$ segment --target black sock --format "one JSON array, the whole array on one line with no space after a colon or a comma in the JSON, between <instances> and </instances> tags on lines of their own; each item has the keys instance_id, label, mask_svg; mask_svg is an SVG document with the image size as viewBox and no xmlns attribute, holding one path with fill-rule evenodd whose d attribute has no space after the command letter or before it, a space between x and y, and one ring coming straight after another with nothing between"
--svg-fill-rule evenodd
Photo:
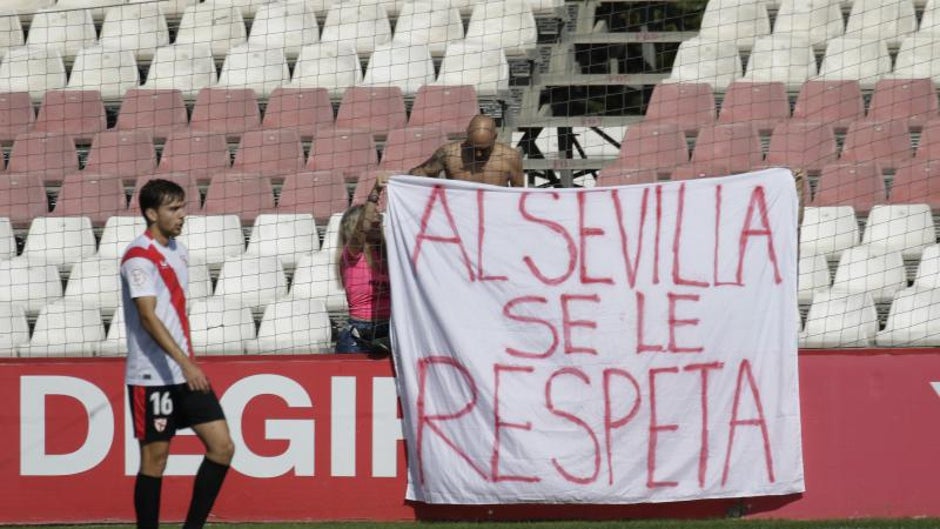
<instances>
[{"instance_id":1,"label":"black sock","mask_svg":"<svg viewBox=\"0 0 940 529\"><path fill-rule=\"evenodd\" d=\"M195 479L191 503L183 529L200 529L204 526L230 466L219 464L205 457L200 466Z\"/></svg>"},{"instance_id":2,"label":"black sock","mask_svg":"<svg viewBox=\"0 0 940 529\"><path fill-rule=\"evenodd\" d=\"M159 520L160 502L162 478L148 476L138 473L136 479L134 493L134 502L138 529L157 529L159 525Z\"/></svg>"}]
</instances>

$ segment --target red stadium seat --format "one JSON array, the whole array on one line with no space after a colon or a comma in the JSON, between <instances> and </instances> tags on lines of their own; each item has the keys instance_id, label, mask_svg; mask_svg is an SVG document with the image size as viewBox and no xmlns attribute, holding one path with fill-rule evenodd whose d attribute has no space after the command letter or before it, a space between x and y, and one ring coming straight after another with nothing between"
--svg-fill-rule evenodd
<instances>
[{"instance_id":1,"label":"red stadium seat","mask_svg":"<svg viewBox=\"0 0 940 529\"><path fill-rule=\"evenodd\" d=\"M378 165L378 155L371 131L335 130L322 132L315 137L307 163L307 168L314 171L339 171L348 182L357 182L359 173L374 168Z\"/></svg>"},{"instance_id":2,"label":"red stadium seat","mask_svg":"<svg viewBox=\"0 0 940 529\"><path fill-rule=\"evenodd\" d=\"M260 130L247 132L242 136L232 167L233 171L244 173L256 173L268 178L276 177L282 179L284 175L303 170L305 162L303 148L299 137L293 129L275 129L273 130Z\"/></svg>"},{"instance_id":3,"label":"red stadium seat","mask_svg":"<svg viewBox=\"0 0 940 529\"><path fill-rule=\"evenodd\" d=\"M120 130L137 129L143 129L149 131L155 139L163 140L175 131L184 130L188 127L188 118L182 92L174 89L131 89L126 92L117 118L116 128Z\"/></svg>"},{"instance_id":4,"label":"red stadium seat","mask_svg":"<svg viewBox=\"0 0 940 529\"><path fill-rule=\"evenodd\" d=\"M919 143L915 157L919 160L940 160L940 119L928 121L924 126L921 133Z\"/></svg>"},{"instance_id":5,"label":"red stadium seat","mask_svg":"<svg viewBox=\"0 0 940 529\"><path fill-rule=\"evenodd\" d=\"M873 92L867 116L869 120L878 121L893 121L898 120L906 122L909 127L915 129L921 129L927 121L938 116L938 103L936 89L931 79L883 79L878 81Z\"/></svg>"},{"instance_id":6,"label":"red stadium seat","mask_svg":"<svg viewBox=\"0 0 940 529\"><path fill-rule=\"evenodd\" d=\"M10 92L8 93L0 93L0 142L11 142L18 135L29 131L36 119L31 98L29 92Z\"/></svg>"},{"instance_id":7,"label":"red stadium seat","mask_svg":"<svg viewBox=\"0 0 940 529\"><path fill-rule=\"evenodd\" d=\"M210 134L186 130L174 133L167 138L158 168L158 173L173 173L180 172L190 174L200 180L207 181L215 174L225 171L229 169L231 160L225 136L220 134Z\"/></svg>"},{"instance_id":8,"label":"red stadium seat","mask_svg":"<svg viewBox=\"0 0 940 529\"><path fill-rule=\"evenodd\" d=\"M85 172L120 176L129 181L134 181L138 175L153 173L157 165L153 139L148 130L133 130L127 131L112 130L101 132L95 135L88 156Z\"/></svg>"},{"instance_id":9,"label":"red stadium seat","mask_svg":"<svg viewBox=\"0 0 940 529\"><path fill-rule=\"evenodd\" d=\"M257 99L254 90L250 89L222 88L203 88L197 96L189 126L196 131L224 134L229 137L236 138L247 131L259 128L261 124L261 117Z\"/></svg>"},{"instance_id":10,"label":"red stadium seat","mask_svg":"<svg viewBox=\"0 0 940 529\"><path fill-rule=\"evenodd\" d=\"M854 80L844 81L808 81L804 83L796 102L793 113L793 119L813 121L828 124L836 130L845 130L851 122L863 118L865 110L861 89L859 82Z\"/></svg>"},{"instance_id":11,"label":"red stadium seat","mask_svg":"<svg viewBox=\"0 0 940 529\"><path fill-rule=\"evenodd\" d=\"M7 169L11 173L35 173L40 175L47 183L61 181L67 173L79 170L79 163L78 154L72 137L64 134L53 134L41 132L32 132L18 135L13 145Z\"/></svg>"},{"instance_id":12,"label":"red stadium seat","mask_svg":"<svg viewBox=\"0 0 940 529\"><path fill-rule=\"evenodd\" d=\"M195 178L186 173L163 173L160 174L141 176L137 178L129 207L129 213L140 213L139 200L139 193L141 188L150 180L156 178L172 181L176 183L182 187L186 196L186 210L187 214L199 214L202 210L202 200L200 191Z\"/></svg>"},{"instance_id":13,"label":"red stadium seat","mask_svg":"<svg viewBox=\"0 0 940 529\"><path fill-rule=\"evenodd\" d=\"M405 172L421 164L434 154L437 149L447 142L447 136L439 127L412 127L392 130L388 134L379 168L391 171Z\"/></svg>"},{"instance_id":14,"label":"red stadium seat","mask_svg":"<svg viewBox=\"0 0 940 529\"><path fill-rule=\"evenodd\" d=\"M360 205L365 204L369 195L373 189L378 175L385 174L386 176L390 172L383 170L370 170L360 174L356 184L351 203L353 205ZM379 211L385 211L387 204L387 193L383 189L378 206Z\"/></svg>"},{"instance_id":15,"label":"red stadium seat","mask_svg":"<svg viewBox=\"0 0 940 529\"><path fill-rule=\"evenodd\" d=\"M262 124L264 129L289 128L295 130L302 139L309 141L315 136L318 130L330 130L333 126L334 118L328 90L324 88L288 88L280 87L273 91L268 101Z\"/></svg>"},{"instance_id":16,"label":"red stadium seat","mask_svg":"<svg viewBox=\"0 0 940 529\"><path fill-rule=\"evenodd\" d=\"M94 134L107 128L105 109L100 93L96 91L72 90L47 90L44 95L37 119L32 130L40 132L67 134L80 139L91 139Z\"/></svg>"},{"instance_id":17,"label":"red stadium seat","mask_svg":"<svg viewBox=\"0 0 940 529\"><path fill-rule=\"evenodd\" d=\"M675 168L672 174L672 180L677 181L719 176L726 176L733 173L721 164L703 163L690 163L681 165Z\"/></svg>"},{"instance_id":18,"label":"red stadium seat","mask_svg":"<svg viewBox=\"0 0 940 529\"><path fill-rule=\"evenodd\" d=\"M621 145L619 165L626 167L638 169L656 169L660 174L669 175L674 167L688 162L689 158L688 144L684 135L677 124L661 123L640 123L627 129Z\"/></svg>"},{"instance_id":19,"label":"red stadium seat","mask_svg":"<svg viewBox=\"0 0 940 529\"><path fill-rule=\"evenodd\" d=\"M253 223L258 214L275 212L275 204L273 192L270 181L256 173L241 173L228 172L215 175L209 184L203 208L203 214L210 215L237 214L245 226Z\"/></svg>"},{"instance_id":20,"label":"red stadium seat","mask_svg":"<svg viewBox=\"0 0 940 529\"><path fill-rule=\"evenodd\" d=\"M749 123L736 123L710 126L700 129L692 155L692 164L707 165L714 169L725 168L727 174L747 171L760 165L763 159L760 140L753 126Z\"/></svg>"},{"instance_id":21,"label":"red stadium seat","mask_svg":"<svg viewBox=\"0 0 940 529\"><path fill-rule=\"evenodd\" d=\"M790 115L790 108L786 88L783 82L751 82L739 81L731 84L725 94L718 120L720 124L743 122L748 122L753 124L759 132L770 132L779 123L788 119Z\"/></svg>"},{"instance_id":22,"label":"red stadium seat","mask_svg":"<svg viewBox=\"0 0 940 529\"><path fill-rule=\"evenodd\" d=\"M418 89L408 123L408 127L433 126L440 126L447 135L464 135L471 118L480 113L480 109L475 87L467 85L440 86L430 85L424 85Z\"/></svg>"},{"instance_id":23,"label":"red stadium seat","mask_svg":"<svg viewBox=\"0 0 940 529\"><path fill-rule=\"evenodd\" d=\"M94 225L103 227L109 217L127 214L127 198L125 194L123 182L119 176L98 174L91 174L86 171L81 173L72 173L65 178L56 202L52 215L59 216L82 216L89 217Z\"/></svg>"},{"instance_id":24,"label":"red stadium seat","mask_svg":"<svg viewBox=\"0 0 940 529\"><path fill-rule=\"evenodd\" d=\"M2 174L0 178L0 217L8 217L13 225L18 228L25 228L29 226L33 218L48 215L48 201L45 187L40 174Z\"/></svg>"},{"instance_id":25,"label":"red stadium seat","mask_svg":"<svg viewBox=\"0 0 940 529\"><path fill-rule=\"evenodd\" d=\"M596 182L596 187L607 187L628 185L635 184L649 184L658 182L658 175L656 170L650 169L633 169L625 168L615 163L602 169L598 174Z\"/></svg>"},{"instance_id":26,"label":"red stadium seat","mask_svg":"<svg viewBox=\"0 0 940 529\"><path fill-rule=\"evenodd\" d=\"M332 215L345 211L349 204L349 198L345 182L341 174L329 171L320 171L312 172L308 171L287 175L282 187L277 207L278 213L312 213L318 223L326 222Z\"/></svg>"},{"instance_id":27,"label":"red stadium seat","mask_svg":"<svg viewBox=\"0 0 940 529\"><path fill-rule=\"evenodd\" d=\"M885 183L880 169L875 163L840 163L828 164L823 170L818 182L815 196L812 203L813 207L826 206L852 206L856 212L865 215L875 204L882 204L887 201Z\"/></svg>"},{"instance_id":28,"label":"red stadium seat","mask_svg":"<svg viewBox=\"0 0 940 529\"><path fill-rule=\"evenodd\" d=\"M927 203L936 214L940 213L940 159L937 160L918 160L901 165L897 170L892 183L889 201L892 204L910 204Z\"/></svg>"},{"instance_id":29,"label":"red stadium seat","mask_svg":"<svg viewBox=\"0 0 940 529\"><path fill-rule=\"evenodd\" d=\"M686 133L693 133L702 127L714 124L716 119L716 106L714 96L710 85L706 83L662 83L655 86L643 121L673 123L679 125Z\"/></svg>"},{"instance_id":30,"label":"red stadium seat","mask_svg":"<svg viewBox=\"0 0 940 529\"><path fill-rule=\"evenodd\" d=\"M347 88L343 95L336 121L336 127L343 129L360 129L367 130L378 136L385 136L389 130L405 127L407 119L403 94L399 87L372 87L362 86Z\"/></svg>"},{"instance_id":31,"label":"red stadium seat","mask_svg":"<svg viewBox=\"0 0 940 529\"><path fill-rule=\"evenodd\" d=\"M865 120L861 120L851 123L846 136L841 159L845 161L856 162L876 162L884 169L892 170L901 164L910 160L914 156L910 136L906 122L900 121L877 122Z\"/></svg>"},{"instance_id":32,"label":"red stadium seat","mask_svg":"<svg viewBox=\"0 0 940 529\"><path fill-rule=\"evenodd\" d=\"M790 120L776 126L771 137L766 161L766 165L789 167L793 169L804 169L811 172L818 173L827 164L837 160L837 149L835 135L832 126L826 124L794 120Z\"/></svg>"}]
</instances>

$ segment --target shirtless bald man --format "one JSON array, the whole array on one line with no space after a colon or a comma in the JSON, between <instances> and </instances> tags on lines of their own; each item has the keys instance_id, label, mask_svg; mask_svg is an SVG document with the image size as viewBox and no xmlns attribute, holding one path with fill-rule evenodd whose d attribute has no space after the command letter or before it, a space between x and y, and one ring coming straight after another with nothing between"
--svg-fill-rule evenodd
<instances>
[{"instance_id":1,"label":"shirtless bald man","mask_svg":"<svg viewBox=\"0 0 940 529\"><path fill-rule=\"evenodd\" d=\"M520 153L508 145L496 143L497 133L495 121L490 116L476 115L470 122L467 129L467 139L462 142L451 142L441 147L424 163L410 170L409 174L419 176L436 177L443 171L447 179L463 180L500 186L524 187L524 176Z\"/></svg>"}]
</instances>

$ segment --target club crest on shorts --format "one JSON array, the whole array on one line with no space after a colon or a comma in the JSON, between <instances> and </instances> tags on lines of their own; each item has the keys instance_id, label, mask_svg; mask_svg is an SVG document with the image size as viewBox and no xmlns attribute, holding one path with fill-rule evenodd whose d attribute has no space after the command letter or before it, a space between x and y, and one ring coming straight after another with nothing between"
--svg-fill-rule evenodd
<instances>
[{"instance_id":1,"label":"club crest on shorts","mask_svg":"<svg viewBox=\"0 0 940 529\"><path fill-rule=\"evenodd\" d=\"M162 433L166 429L167 423L167 418L155 418L154 421L154 428L158 433Z\"/></svg>"}]
</instances>

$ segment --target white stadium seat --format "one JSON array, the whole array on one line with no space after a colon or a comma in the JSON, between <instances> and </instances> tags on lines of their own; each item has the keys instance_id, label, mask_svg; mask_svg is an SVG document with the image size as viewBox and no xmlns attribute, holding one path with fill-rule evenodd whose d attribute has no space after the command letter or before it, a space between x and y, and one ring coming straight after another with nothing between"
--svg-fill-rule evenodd
<instances>
[{"instance_id":1,"label":"white stadium seat","mask_svg":"<svg viewBox=\"0 0 940 529\"><path fill-rule=\"evenodd\" d=\"M244 353L245 343L256 338L255 325L249 308L240 306L232 300L217 297L193 301L189 313L189 317L191 328L192 344L195 355L238 355Z\"/></svg>"},{"instance_id":2,"label":"white stadium seat","mask_svg":"<svg viewBox=\"0 0 940 529\"><path fill-rule=\"evenodd\" d=\"M17 247L12 224L9 218L0 217L0 261L12 259L17 256Z\"/></svg>"},{"instance_id":3,"label":"white stadium seat","mask_svg":"<svg viewBox=\"0 0 940 529\"><path fill-rule=\"evenodd\" d=\"M0 303L0 357L16 357L18 347L26 344L29 340L29 329L25 311L22 306L16 305L9 303Z\"/></svg>"},{"instance_id":4,"label":"white stadium seat","mask_svg":"<svg viewBox=\"0 0 940 529\"><path fill-rule=\"evenodd\" d=\"M537 29L531 8L527 2L520 0L498 0L480 3L475 6L467 28L466 39L483 41L492 46L502 48L508 57L524 56L531 50L535 48L537 41Z\"/></svg>"},{"instance_id":5,"label":"white stadium seat","mask_svg":"<svg viewBox=\"0 0 940 529\"><path fill-rule=\"evenodd\" d=\"M895 293L907 286L906 272L900 252L885 253L874 251L866 246L859 246L843 252L835 275L832 290L853 293L869 293L876 303L891 302Z\"/></svg>"},{"instance_id":6,"label":"white stadium seat","mask_svg":"<svg viewBox=\"0 0 940 529\"><path fill-rule=\"evenodd\" d=\"M271 2L271 0L208 0L220 6L230 6L238 8L241 14L244 18L250 18L254 17L258 10L265 5Z\"/></svg>"},{"instance_id":7,"label":"white stadium seat","mask_svg":"<svg viewBox=\"0 0 940 529\"><path fill-rule=\"evenodd\" d=\"M306 46L302 49L294 70L291 87L296 88L324 88L330 91L332 95L339 95L347 88L361 83L363 75L358 56L352 47L344 44L334 43L322 43Z\"/></svg>"},{"instance_id":8,"label":"white stadium seat","mask_svg":"<svg viewBox=\"0 0 940 529\"><path fill-rule=\"evenodd\" d=\"M818 255L801 255L799 260L798 267L799 272L798 281L798 300L800 304L810 303L812 301L814 294L822 290L828 290L830 286L830 273L827 260L824 255L816 254Z\"/></svg>"},{"instance_id":9,"label":"white stadium seat","mask_svg":"<svg viewBox=\"0 0 940 529\"><path fill-rule=\"evenodd\" d=\"M890 308L885 329L876 335L876 345L887 347L931 347L940 346L940 289L930 289L910 288L899 292Z\"/></svg>"},{"instance_id":10,"label":"white stadium seat","mask_svg":"<svg viewBox=\"0 0 940 529\"><path fill-rule=\"evenodd\" d=\"M784 0L781 4L774 25L774 34L799 36L814 46L823 45L829 40L843 35L845 27L840 6L837 1L827 0Z\"/></svg>"},{"instance_id":11,"label":"white stadium seat","mask_svg":"<svg viewBox=\"0 0 940 529\"><path fill-rule=\"evenodd\" d=\"M319 250L320 243L315 220L312 214L261 214L256 217L246 251L246 256L274 256L280 259L285 268L292 270L303 255Z\"/></svg>"},{"instance_id":12,"label":"white stadium seat","mask_svg":"<svg viewBox=\"0 0 940 529\"><path fill-rule=\"evenodd\" d=\"M136 61L133 54L130 50L113 50L99 45L80 50L73 64L67 87L71 89L86 90L98 90L103 100L120 100L128 89L139 87L139 73Z\"/></svg>"},{"instance_id":13,"label":"white stadium seat","mask_svg":"<svg viewBox=\"0 0 940 529\"><path fill-rule=\"evenodd\" d=\"M88 307L94 307L99 309L105 318L111 317L120 303L121 295L120 262L115 259L101 259L93 258L78 262L72 268L64 293L64 300L73 302Z\"/></svg>"},{"instance_id":14,"label":"white stadium seat","mask_svg":"<svg viewBox=\"0 0 940 529\"><path fill-rule=\"evenodd\" d=\"M407 45L393 42L377 46L370 58L362 84L370 86L398 86L406 96L414 95L422 85L432 84L435 80L435 74L434 65L428 47L424 45Z\"/></svg>"},{"instance_id":15,"label":"white stadium seat","mask_svg":"<svg viewBox=\"0 0 940 529\"><path fill-rule=\"evenodd\" d=\"M480 97L494 96L509 90L509 65L505 54L502 49L489 47L480 41L466 40L449 44L441 64L436 84L441 85L473 85Z\"/></svg>"},{"instance_id":16,"label":"white stadium seat","mask_svg":"<svg viewBox=\"0 0 940 529\"><path fill-rule=\"evenodd\" d=\"M838 258L842 251L858 245L860 241L859 227L854 210L851 206L836 206L832 207L805 207L800 232L800 252L806 254L823 254L830 258Z\"/></svg>"},{"instance_id":17,"label":"white stadium seat","mask_svg":"<svg viewBox=\"0 0 940 529\"><path fill-rule=\"evenodd\" d=\"M56 0L4 0L2 4L2 11L12 13L18 13L23 22L27 22L31 20L35 13L47 8L52 7L56 2Z\"/></svg>"},{"instance_id":18,"label":"white stadium seat","mask_svg":"<svg viewBox=\"0 0 940 529\"><path fill-rule=\"evenodd\" d=\"M158 5L163 13L166 17L177 18L181 17L187 7L196 5L200 0L129 0L129 4L138 4L140 3L154 5Z\"/></svg>"},{"instance_id":19,"label":"white stadium seat","mask_svg":"<svg viewBox=\"0 0 940 529\"><path fill-rule=\"evenodd\" d=\"M97 308L79 303L59 301L44 306L40 312L30 342L19 348L20 356L30 358L55 357L88 357L96 354L99 345L106 337L102 318Z\"/></svg>"},{"instance_id":20,"label":"white stadium seat","mask_svg":"<svg viewBox=\"0 0 940 529\"><path fill-rule=\"evenodd\" d=\"M121 259L128 245L146 230L146 223L141 215L133 216L112 216L107 219L99 243L97 257L101 259Z\"/></svg>"},{"instance_id":21,"label":"white stadium seat","mask_svg":"<svg viewBox=\"0 0 940 529\"><path fill-rule=\"evenodd\" d=\"M178 44L162 47L157 49L146 80L143 87L149 89L173 89L180 90L185 98L194 99L202 88L214 86L217 81L215 64L210 47L206 44Z\"/></svg>"},{"instance_id":22,"label":"white stadium seat","mask_svg":"<svg viewBox=\"0 0 940 529\"><path fill-rule=\"evenodd\" d=\"M227 259L241 256L244 252L244 238L241 228L241 223L237 215L188 215L179 240L188 248L191 263L205 264L212 268L219 268Z\"/></svg>"},{"instance_id":23,"label":"white stadium seat","mask_svg":"<svg viewBox=\"0 0 940 529\"><path fill-rule=\"evenodd\" d=\"M28 232L22 256L32 262L51 264L66 270L70 269L73 264L94 255L96 251L95 239L90 218L86 217L38 217L33 219Z\"/></svg>"},{"instance_id":24,"label":"white stadium seat","mask_svg":"<svg viewBox=\"0 0 940 529\"><path fill-rule=\"evenodd\" d=\"M748 0L711 0L706 5L702 18L700 34L703 38L731 43L743 49L749 49L756 38L770 33L770 22L766 4L762 1Z\"/></svg>"},{"instance_id":25,"label":"white stadium seat","mask_svg":"<svg viewBox=\"0 0 940 529\"><path fill-rule=\"evenodd\" d=\"M290 294L291 299L311 299L323 302L329 312L341 312L348 309L345 293L339 274L337 261L338 251L325 249L320 251L305 255L300 260L295 271Z\"/></svg>"},{"instance_id":26,"label":"white stadium seat","mask_svg":"<svg viewBox=\"0 0 940 529\"><path fill-rule=\"evenodd\" d=\"M281 48L288 59L294 60L298 57L303 46L317 43L319 39L319 29L315 11L307 6L304 2L294 0L284 3L273 3L262 6L255 15L248 40L249 44L272 48Z\"/></svg>"},{"instance_id":27,"label":"white stadium seat","mask_svg":"<svg viewBox=\"0 0 940 529\"><path fill-rule=\"evenodd\" d=\"M800 347L817 348L867 347L872 346L878 327L877 313L871 297L868 293L849 293L834 291L824 291L816 295L809 310L804 329L800 336Z\"/></svg>"},{"instance_id":28,"label":"white stadium seat","mask_svg":"<svg viewBox=\"0 0 940 529\"><path fill-rule=\"evenodd\" d=\"M917 27L917 23L914 6L912 0L854 0L847 24L846 31L846 36L872 41L885 41L890 46L895 46L907 36L915 31Z\"/></svg>"},{"instance_id":29,"label":"white stadium seat","mask_svg":"<svg viewBox=\"0 0 940 529\"><path fill-rule=\"evenodd\" d=\"M464 36L464 29L458 9L451 4L425 1L414 1L405 4L396 24L393 41L408 44L420 44L427 45L432 55L439 56L443 55L449 42L462 40Z\"/></svg>"},{"instance_id":30,"label":"white stadium seat","mask_svg":"<svg viewBox=\"0 0 940 529\"><path fill-rule=\"evenodd\" d=\"M906 205L874 205L868 217L862 243L876 251L887 252L901 252L904 258L913 259L919 259L924 249L936 243L935 229L930 206L926 204L910 204Z\"/></svg>"},{"instance_id":31,"label":"white stadium seat","mask_svg":"<svg viewBox=\"0 0 940 529\"><path fill-rule=\"evenodd\" d=\"M250 354L277 354L320 353L331 352L331 323L325 306L322 301L310 299L292 299L279 301L269 304L266 308L259 327L257 339L246 343L246 352Z\"/></svg>"},{"instance_id":32,"label":"white stadium seat","mask_svg":"<svg viewBox=\"0 0 940 529\"><path fill-rule=\"evenodd\" d=\"M914 286L919 289L940 289L940 245L935 244L925 248L921 257L914 282Z\"/></svg>"},{"instance_id":33,"label":"white stadium seat","mask_svg":"<svg viewBox=\"0 0 940 529\"><path fill-rule=\"evenodd\" d=\"M24 259L18 258L8 261L0 261L0 303L7 303L22 306L28 314L35 315L46 304L62 297L63 291L59 270L53 265L47 265L31 263Z\"/></svg>"},{"instance_id":34,"label":"white stadium seat","mask_svg":"<svg viewBox=\"0 0 940 529\"><path fill-rule=\"evenodd\" d=\"M25 44L24 34L19 16L15 14L5 14L0 16L0 59L1 61L9 49L21 46Z\"/></svg>"},{"instance_id":35,"label":"white stadium seat","mask_svg":"<svg viewBox=\"0 0 940 529\"><path fill-rule=\"evenodd\" d=\"M334 251L339 248L340 239L340 235L339 231L343 214L344 213L338 213L331 215L327 222L327 225L321 246L321 250L329 250Z\"/></svg>"},{"instance_id":36,"label":"white stadium seat","mask_svg":"<svg viewBox=\"0 0 940 529\"><path fill-rule=\"evenodd\" d=\"M169 45L169 33L168 26L163 13L158 5L154 3L130 4L111 7L106 13L99 42L102 46L115 49L131 51L138 59L151 60L157 47Z\"/></svg>"},{"instance_id":37,"label":"white stadium seat","mask_svg":"<svg viewBox=\"0 0 940 529\"><path fill-rule=\"evenodd\" d=\"M355 3L334 3L328 12L321 37L321 41L325 43L340 43L354 48L357 54L364 57L372 53L376 46L390 41L392 36L391 27L384 7L377 4Z\"/></svg>"},{"instance_id":38,"label":"white stadium seat","mask_svg":"<svg viewBox=\"0 0 940 529\"><path fill-rule=\"evenodd\" d=\"M189 267L189 279L187 295L187 300L191 301L196 300L210 298L213 294L213 286L210 272L208 266L203 264L193 264L191 263Z\"/></svg>"},{"instance_id":39,"label":"white stadium seat","mask_svg":"<svg viewBox=\"0 0 940 529\"><path fill-rule=\"evenodd\" d=\"M60 54L56 50L26 46L9 49L0 66L0 92L29 92L34 101L41 101L45 91L64 88L67 82L65 66Z\"/></svg>"},{"instance_id":40,"label":"white stadium seat","mask_svg":"<svg viewBox=\"0 0 940 529\"><path fill-rule=\"evenodd\" d=\"M98 355L107 357L110 356L125 356L127 352L127 344L125 318L122 304L119 304L115 311L108 328L106 338L98 345Z\"/></svg>"},{"instance_id":41,"label":"white stadium seat","mask_svg":"<svg viewBox=\"0 0 940 529\"><path fill-rule=\"evenodd\" d=\"M105 16L107 9L118 3L114 0L57 0L55 7L56 10L77 10L81 9L88 10L95 21L101 21Z\"/></svg>"},{"instance_id":42,"label":"white stadium seat","mask_svg":"<svg viewBox=\"0 0 940 529\"><path fill-rule=\"evenodd\" d=\"M67 10L63 11L50 9L36 13L30 26L26 42L27 46L44 48L56 52L64 57L74 57L80 49L94 45L98 39L90 10Z\"/></svg>"},{"instance_id":43,"label":"white stadium seat","mask_svg":"<svg viewBox=\"0 0 940 529\"><path fill-rule=\"evenodd\" d=\"M908 37L902 42L896 60L894 70L891 77L895 78L912 79L930 78L936 83L940 83L940 34L922 33ZM940 26L936 29L940 32Z\"/></svg>"},{"instance_id":44,"label":"white stadium seat","mask_svg":"<svg viewBox=\"0 0 940 529\"><path fill-rule=\"evenodd\" d=\"M819 72L818 79L827 81L858 80L863 89L873 89L877 81L891 72L891 60L886 42L882 41L843 37L839 37L829 41Z\"/></svg>"},{"instance_id":45,"label":"white stadium seat","mask_svg":"<svg viewBox=\"0 0 940 529\"><path fill-rule=\"evenodd\" d=\"M742 61L737 47L734 43L711 40L695 37L681 43L678 48L668 82L709 83L715 91L724 91L734 81L741 78L743 74Z\"/></svg>"},{"instance_id":46,"label":"white stadium seat","mask_svg":"<svg viewBox=\"0 0 940 529\"><path fill-rule=\"evenodd\" d=\"M208 44L214 57L222 60L231 48L245 42L247 34L241 11L238 7L210 2L186 8L181 21L176 38L175 44Z\"/></svg>"},{"instance_id":47,"label":"white stadium seat","mask_svg":"<svg viewBox=\"0 0 940 529\"><path fill-rule=\"evenodd\" d=\"M273 256L243 256L233 259L227 259L222 266L215 289L215 296L234 300L237 304L254 310L258 310L270 303L286 296L288 292L288 285L284 269L277 257Z\"/></svg>"},{"instance_id":48,"label":"white stadium seat","mask_svg":"<svg viewBox=\"0 0 940 529\"><path fill-rule=\"evenodd\" d=\"M245 43L232 48L227 55L218 80L218 87L239 88L251 88L259 97L267 98L274 89L286 85L290 82L290 74L286 57L280 48L267 48L257 44Z\"/></svg>"},{"instance_id":49,"label":"white stadium seat","mask_svg":"<svg viewBox=\"0 0 940 529\"><path fill-rule=\"evenodd\" d=\"M817 75L816 61L814 52L808 41L801 37L776 34L771 36L761 37L756 40L749 59L747 69L743 79L747 81L758 82L783 82L790 91L797 91L806 80Z\"/></svg>"}]
</instances>

